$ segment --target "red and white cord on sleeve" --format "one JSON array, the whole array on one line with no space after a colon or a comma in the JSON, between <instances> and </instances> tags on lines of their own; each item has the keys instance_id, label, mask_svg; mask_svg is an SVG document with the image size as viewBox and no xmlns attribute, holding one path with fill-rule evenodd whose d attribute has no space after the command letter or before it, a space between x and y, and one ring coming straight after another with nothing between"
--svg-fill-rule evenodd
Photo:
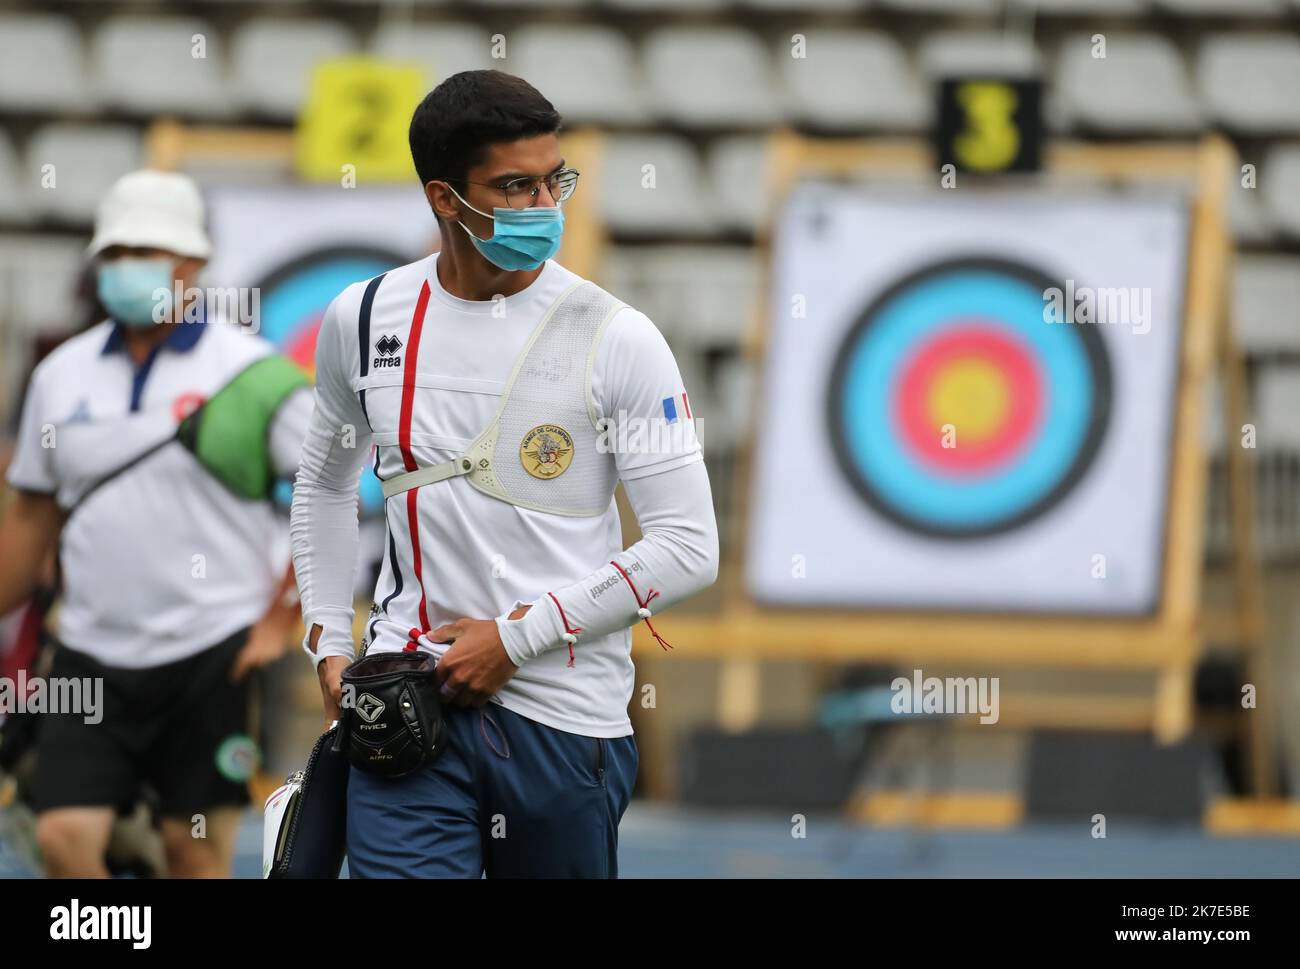
<instances>
[{"instance_id":1,"label":"red and white cord on sleeve","mask_svg":"<svg viewBox=\"0 0 1300 969\"><path fill-rule=\"evenodd\" d=\"M628 573L615 561L610 562L627 583L637 603L637 616L645 622L651 634L664 650L671 649L671 645L659 634L650 621L652 614L649 608L649 603L661 593L651 587L643 601ZM554 603L560 615L565 630L561 637L568 646L569 656L568 667L573 667L575 663L574 645L577 641L577 635L583 632L583 628L571 626L557 597L551 592L546 593Z\"/></svg>"},{"instance_id":2,"label":"red and white cord on sleeve","mask_svg":"<svg viewBox=\"0 0 1300 969\"><path fill-rule=\"evenodd\" d=\"M571 627L563 608L558 599L553 593L547 592L549 596L555 604L560 615L565 630L561 637L568 646L569 656L567 667L573 667L575 663L574 645L577 641L576 636L584 630L580 627Z\"/></svg>"},{"instance_id":3,"label":"red and white cord on sleeve","mask_svg":"<svg viewBox=\"0 0 1300 969\"><path fill-rule=\"evenodd\" d=\"M610 561L627 583L638 605L637 616L644 621L655 640L666 650L673 647L657 633L650 620L652 615L649 608L649 603L660 593L651 587L646 598L642 600L628 573L615 561Z\"/></svg>"}]
</instances>

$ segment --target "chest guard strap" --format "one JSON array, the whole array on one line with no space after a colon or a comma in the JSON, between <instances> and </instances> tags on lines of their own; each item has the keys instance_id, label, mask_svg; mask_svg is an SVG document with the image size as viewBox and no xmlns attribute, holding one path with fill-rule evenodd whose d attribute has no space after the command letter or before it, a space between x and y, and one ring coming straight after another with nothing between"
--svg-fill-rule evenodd
<instances>
[{"instance_id":1,"label":"chest guard strap","mask_svg":"<svg viewBox=\"0 0 1300 969\"><path fill-rule=\"evenodd\" d=\"M598 342L611 318L626 305L589 281L580 281L564 291L546 313L519 354L493 420L464 453L453 460L396 475L382 482L385 499L425 485L464 475L475 489L512 504L559 515L590 518L607 511L618 478L613 453L600 445L602 431L590 386Z\"/></svg>"}]
</instances>

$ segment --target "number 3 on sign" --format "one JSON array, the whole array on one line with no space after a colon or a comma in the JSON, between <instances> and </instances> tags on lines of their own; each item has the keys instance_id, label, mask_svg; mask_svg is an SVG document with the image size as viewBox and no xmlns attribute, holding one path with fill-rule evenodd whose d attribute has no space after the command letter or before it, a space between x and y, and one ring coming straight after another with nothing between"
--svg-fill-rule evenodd
<instances>
[{"instance_id":1,"label":"number 3 on sign","mask_svg":"<svg viewBox=\"0 0 1300 969\"><path fill-rule=\"evenodd\" d=\"M955 98L965 114L966 128L953 140L953 149L961 166L974 171L999 171L1012 163L1020 151L1020 133L1013 118L1020 99L1009 84L981 81L961 84Z\"/></svg>"},{"instance_id":2,"label":"number 3 on sign","mask_svg":"<svg viewBox=\"0 0 1300 969\"><path fill-rule=\"evenodd\" d=\"M364 57L354 57L320 63L313 72L309 96L298 127L297 168L302 179L314 181L338 181L345 165L352 165L359 182L402 181L414 176L408 143L409 120L425 89L424 71L419 66L386 62Z\"/></svg>"}]
</instances>

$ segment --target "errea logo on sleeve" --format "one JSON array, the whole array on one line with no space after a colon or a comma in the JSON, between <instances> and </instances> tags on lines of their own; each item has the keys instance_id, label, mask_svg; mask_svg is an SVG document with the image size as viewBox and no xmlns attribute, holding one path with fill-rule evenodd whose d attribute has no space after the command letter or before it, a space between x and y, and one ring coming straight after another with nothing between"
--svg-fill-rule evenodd
<instances>
[{"instance_id":1,"label":"errea logo on sleeve","mask_svg":"<svg viewBox=\"0 0 1300 969\"><path fill-rule=\"evenodd\" d=\"M68 906L57 906L51 910L50 939L58 941L131 941L133 949L148 949L151 944L151 906L81 906L78 899L73 898Z\"/></svg>"}]
</instances>

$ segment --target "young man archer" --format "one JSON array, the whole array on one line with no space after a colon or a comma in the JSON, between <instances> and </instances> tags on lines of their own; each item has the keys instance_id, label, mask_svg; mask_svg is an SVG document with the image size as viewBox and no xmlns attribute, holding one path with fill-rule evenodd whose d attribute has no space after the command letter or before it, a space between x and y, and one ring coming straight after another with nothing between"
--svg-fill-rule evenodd
<instances>
[{"instance_id":1,"label":"young man archer","mask_svg":"<svg viewBox=\"0 0 1300 969\"><path fill-rule=\"evenodd\" d=\"M557 136L561 117L526 81L497 71L469 71L447 78L416 109L409 132L414 164L442 235L441 252L344 290L329 307L318 339L316 405L296 485L291 526L310 654L316 663L328 717L339 715L341 671L353 660L352 599L358 470L372 442L387 500L388 550L366 627L367 653L419 648L436 656L450 742L444 754L411 775L391 780L353 769L349 785L347 852L356 877L616 876L617 828L634 784L638 757L627 709L634 685L630 626L715 581L718 539L709 484L678 368L666 342L648 318L554 262L564 224L561 205L577 187L579 173L566 167ZM655 448L609 448L610 427L631 419L669 424ZM613 489L621 480L644 537L623 550Z\"/></svg>"}]
</instances>

